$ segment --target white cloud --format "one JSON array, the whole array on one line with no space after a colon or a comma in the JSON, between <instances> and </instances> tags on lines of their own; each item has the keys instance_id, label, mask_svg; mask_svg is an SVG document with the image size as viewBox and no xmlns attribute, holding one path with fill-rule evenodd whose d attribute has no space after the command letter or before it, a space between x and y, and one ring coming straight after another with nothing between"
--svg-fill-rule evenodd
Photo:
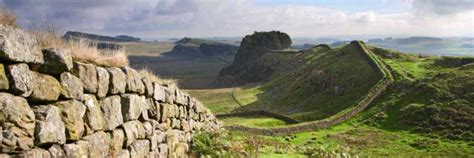
<instances>
[{"instance_id":1,"label":"white cloud","mask_svg":"<svg viewBox=\"0 0 474 158\"><path fill-rule=\"evenodd\" d=\"M96 1L90 0L81 1L69 0L56 0L28 1L24 0L12 1L4 0L6 5L20 15L22 24L31 25L39 19L49 18L66 30L75 30L98 33L115 34L130 34L145 37L184 36L242 36L256 31L279 30L286 32L293 36L317 36L358 35L374 35L378 36L393 35L418 35L441 36L474 36L473 8L470 0L460 0L460 4L445 0L403 0L412 8L412 12L402 13L382 13L377 11L351 12L315 6L289 5L267 6L257 5L251 0L123 0L119 2L110 0L100 0Z\"/></svg>"}]
</instances>

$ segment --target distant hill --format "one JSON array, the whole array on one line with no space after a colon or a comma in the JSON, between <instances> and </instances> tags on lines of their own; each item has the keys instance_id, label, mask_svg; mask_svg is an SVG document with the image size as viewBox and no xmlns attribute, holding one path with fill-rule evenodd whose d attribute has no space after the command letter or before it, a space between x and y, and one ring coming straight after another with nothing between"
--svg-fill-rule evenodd
<instances>
[{"instance_id":1,"label":"distant hill","mask_svg":"<svg viewBox=\"0 0 474 158\"><path fill-rule=\"evenodd\" d=\"M97 41L100 42L137 42L141 41L141 39L130 36L124 35L120 35L115 37L100 35L87 33L71 31L67 31L63 37L64 39L68 40L75 39L79 39L79 38Z\"/></svg>"},{"instance_id":2,"label":"distant hill","mask_svg":"<svg viewBox=\"0 0 474 158\"><path fill-rule=\"evenodd\" d=\"M207 40L202 39L192 38L190 38L186 37L182 39L175 42L176 46L175 44L174 48L169 52L163 54L171 56L188 58L205 57L218 56L220 55L225 56L234 55L236 52L238 47L233 45Z\"/></svg>"},{"instance_id":3,"label":"distant hill","mask_svg":"<svg viewBox=\"0 0 474 158\"><path fill-rule=\"evenodd\" d=\"M377 46L385 48L395 49L400 51L412 53L416 53L428 55L441 55L460 56L471 55L472 57L474 51L474 47L471 47L473 40L468 38L446 38L424 37L410 37L406 38L394 38L376 39L372 39L368 40L368 44Z\"/></svg>"}]
</instances>

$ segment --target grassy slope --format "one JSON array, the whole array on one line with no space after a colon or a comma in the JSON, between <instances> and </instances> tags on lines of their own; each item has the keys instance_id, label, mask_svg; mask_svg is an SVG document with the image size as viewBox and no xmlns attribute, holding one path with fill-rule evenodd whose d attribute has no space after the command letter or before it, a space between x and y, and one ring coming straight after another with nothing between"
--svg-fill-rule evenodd
<instances>
[{"instance_id":1,"label":"grassy slope","mask_svg":"<svg viewBox=\"0 0 474 158\"><path fill-rule=\"evenodd\" d=\"M269 127L282 126L287 124L283 121L277 119L260 116L257 116L253 117L245 117L247 118L239 117L226 118L219 120L222 121L227 125L242 125L252 127Z\"/></svg>"},{"instance_id":2,"label":"grassy slope","mask_svg":"<svg viewBox=\"0 0 474 158\"><path fill-rule=\"evenodd\" d=\"M246 97L256 101L245 106L244 110L248 110L263 109L292 116L301 120L316 120L328 117L355 104L358 100L364 96L367 92L381 77L372 66L368 63L366 58L352 46L347 46L327 51L323 51L317 48L309 50L298 55L293 55L292 60L304 61L304 64L295 70L288 73L276 76L274 80L262 86L252 87L243 89L244 93L236 93L237 99L248 93L255 95L255 97ZM292 61L282 62L283 64L292 63ZM245 100L242 102L249 102Z\"/></svg>"},{"instance_id":3,"label":"grassy slope","mask_svg":"<svg viewBox=\"0 0 474 158\"><path fill-rule=\"evenodd\" d=\"M430 155L437 156L465 156L474 154L474 143L472 135L472 124L468 124L472 119L474 109L472 104L474 81L474 64L460 66L441 66L436 62L444 59L437 57L420 57L413 55L409 55L387 50L370 48L391 67L396 79L394 86L365 111L356 117L345 123L325 130L295 134L288 141L288 136L280 137L264 137L265 140L277 140L278 142L289 143L289 146L322 147L330 151L332 150L366 156L426 156ZM261 95L271 90L264 86L239 87L234 94L236 99L248 107L256 102L261 102ZM270 157L287 156L300 156L304 153L290 150L286 152L274 150L275 145L263 145L261 145L269 149L260 152L265 156ZM232 122L239 121L240 125L256 126L255 122L263 118L231 118ZM429 125L432 121L443 126ZM259 127L264 127L269 124L264 124Z\"/></svg>"}]
</instances>

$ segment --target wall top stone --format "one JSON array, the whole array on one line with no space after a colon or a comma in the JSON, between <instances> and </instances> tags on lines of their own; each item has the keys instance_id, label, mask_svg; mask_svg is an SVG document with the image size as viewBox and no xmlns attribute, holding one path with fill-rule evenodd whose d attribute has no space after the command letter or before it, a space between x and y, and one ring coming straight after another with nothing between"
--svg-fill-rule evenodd
<instances>
[{"instance_id":1,"label":"wall top stone","mask_svg":"<svg viewBox=\"0 0 474 158\"><path fill-rule=\"evenodd\" d=\"M44 63L43 56L39 46L35 37L29 34L22 30L7 26L0 25L0 59L12 62L40 63Z\"/></svg>"}]
</instances>

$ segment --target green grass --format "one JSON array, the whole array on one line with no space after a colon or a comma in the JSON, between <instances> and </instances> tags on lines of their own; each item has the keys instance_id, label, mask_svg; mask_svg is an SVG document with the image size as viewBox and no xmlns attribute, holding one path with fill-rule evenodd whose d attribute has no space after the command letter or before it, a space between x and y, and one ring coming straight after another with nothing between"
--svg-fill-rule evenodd
<instances>
[{"instance_id":1,"label":"green grass","mask_svg":"<svg viewBox=\"0 0 474 158\"><path fill-rule=\"evenodd\" d=\"M309 121L323 119L335 114L357 103L359 99L366 95L368 91L381 77L380 73L368 62L368 58L353 45L329 50L311 49L301 54L285 57L291 57L290 59L282 58L282 65L293 65L301 64L293 70L282 69L283 72L287 71L287 73L275 73L274 79L264 84L260 87L256 86L252 88L248 88L241 93L236 94L242 96L247 92L253 97L248 101L244 101L246 106L243 110L249 110L262 109L277 113L288 115L300 120ZM275 69L280 71L279 67Z\"/></svg>"},{"instance_id":2,"label":"green grass","mask_svg":"<svg viewBox=\"0 0 474 158\"><path fill-rule=\"evenodd\" d=\"M452 112L463 110L448 103L459 100L469 100L468 96L474 94L468 87L474 86L472 76L474 66L454 67L445 67L433 65L435 61L441 59L436 57L425 57L421 58L409 55L396 58L383 58L384 62L390 65L392 71L399 75L393 87L389 90L366 110L348 122L330 128L312 132L306 132L285 136L264 136L265 139L288 143L295 150L299 150L297 146L323 148L328 151L346 152L354 155L375 157L398 156L413 156L417 157L432 156L464 157L474 155L474 141L466 139L449 139L444 135L433 132L421 132L415 129L419 127L432 128L420 123L430 119L432 115L426 115L424 111L414 113L414 115L423 115L422 120L415 120L421 124L413 125L402 122L401 117L412 111L402 111L406 106L417 104L417 108L421 109L435 102L435 106L441 111L448 109ZM271 87L283 83L273 81L261 86L247 86L236 90L234 94L249 110L254 103L260 103L273 96L267 94L271 92ZM270 145L261 152L262 157L293 157L304 156L301 152L292 151L285 153L275 149L275 146ZM264 122L269 124L266 119L261 120L249 118L234 118L223 122L228 122L251 127L266 127L264 126L255 126L256 122ZM440 119L448 119L452 118L473 116L468 114L455 113L452 117L442 113ZM305 116L318 114L312 111L298 113L294 115L301 115ZM427 87L431 87L430 92L425 92L419 88ZM320 58L322 54L315 54L316 58ZM411 82L403 82L406 78ZM407 118L413 122L415 118ZM468 108L466 112L473 111Z\"/></svg>"},{"instance_id":3,"label":"green grass","mask_svg":"<svg viewBox=\"0 0 474 158\"><path fill-rule=\"evenodd\" d=\"M253 86L255 87L250 86L246 86L244 87L236 87L233 93L235 98L243 106L251 104L257 101L258 99L258 95L264 92L264 90L259 86Z\"/></svg>"},{"instance_id":4,"label":"green grass","mask_svg":"<svg viewBox=\"0 0 474 158\"><path fill-rule=\"evenodd\" d=\"M191 96L195 97L203 103L206 107L210 109L212 113L217 114L224 113L228 113L238 108L240 108L240 106L232 97L233 88L223 88L219 89L211 89L191 90L187 90L185 91L189 92Z\"/></svg>"},{"instance_id":5,"label":"green grass","mask_svg":"<svg viewBox=\"0 0 474 158\"><path fill-rule=\"evenodd\" d=\"M283 126L287 124L286 122L273 118L261 116L256 116L254 117L232 117L228 118L220 119L220 121L223 121L225 125L237 125L251 127L270 127Z\"/></svg>"},{"instance_id":6,"label":"green grass","mask_svg":"<svg viewBox=\"0 0 474 158\"><path fill-rule=\"evenodd\" d=\"M342 124L329 129L326 129L315 132L306 132L293 135L294 138L290 140L290 144L297 146L321 146L328 150L339 150L342 148L349 151L350 153L362 156L392 156L396 155L401 156L429 156L465 156L474 154L474 146L468 142L447 140L440 138L432 138L424 135L402 131L394 131L384 130L364 125L355 126L351 124ZM280 137L281 141L290 136L283 137Z\"/></svg>"}]
</instances>

